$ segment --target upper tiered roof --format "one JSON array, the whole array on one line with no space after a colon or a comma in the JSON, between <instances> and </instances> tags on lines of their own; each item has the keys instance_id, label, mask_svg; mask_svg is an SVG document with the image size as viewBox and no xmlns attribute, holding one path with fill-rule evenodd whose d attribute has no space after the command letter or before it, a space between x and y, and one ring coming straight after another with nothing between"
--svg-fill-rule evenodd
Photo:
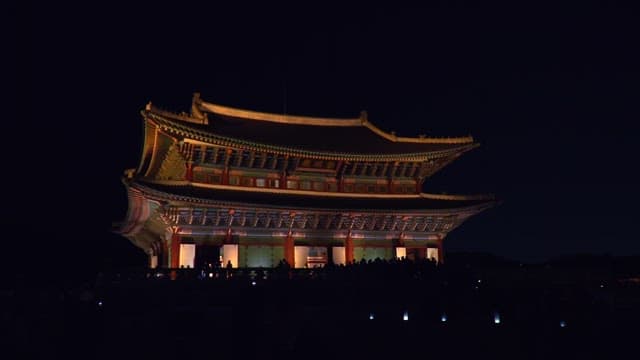
<instances>
[{"instance_id":1,"label":"upper tiered roof","mask_svg":"<svg viewBox=\"0 0 640 360\"><path fill-rule=\"evenodd\" d=\"M193 137L206 141L213 139L232 141L236 140L245 143L272 148L289 149L321 154L379 156L387 157L442 153L460 153L470 150L478 145L471 136L450 138L416 137L401 137L381 130L369 122L364 111L358 118L328 118L286 115L245 110L218 105L201 100L198 94L194 94L191 115L169 113L148 105L145 114L171 130L177 131L188 137Z\"/></svg>"}]
</instances>

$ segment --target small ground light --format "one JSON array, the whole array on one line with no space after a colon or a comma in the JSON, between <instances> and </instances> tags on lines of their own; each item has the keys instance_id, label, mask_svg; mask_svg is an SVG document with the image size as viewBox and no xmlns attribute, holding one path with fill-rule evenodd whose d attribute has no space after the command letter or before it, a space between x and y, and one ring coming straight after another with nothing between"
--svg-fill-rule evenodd
<instances>
[{"instance_id":1,"label":"small ground light","mask_svg":"<svg viewBox=\"0 0 640 360\"><path fill-rule=\"evenodd\" d=\"M251 286L253 286L257 285L256 284L255 280L254 282L253 280L251 284L253 285Z\"/></svg>"},{"instance_id":2,"label":"small ground light","mask_svg":"<svg viewBox=\"0 0 640 360\"><path fill-rule=\"evenodd\" d=\"M494 312L494 324L500 324L501 322L500 314L496 312L495 314Z\"/></svg>"},{"instance_id":3,"label":"small ground light","mask_svg":"<svg viewBox=\"0 0 640 360\"><path fill-rule=\"evenodd\" d=\"M100 307L104 304L103 303L102 301L98 301L97 305Z\"/></svg>"},{"instance_id":4,"label":"small ground light","mask_svg":"<svg viewBox=\"0 0 640 360\"><path fill-rule=\"evenodd\" d=\"M561 323L559 324L561 328L567 327L566 326L566 322L563 320L559 322Z\"/></svg>"},{"instance_id":5,"label":"small ground light","mask_svg":"<svg viewBox=\"0 0 640 360\"><path fill-rule=\"evenodd\" d=\"M441 320L442 323L447 322L447 317L446 313L443 313L441 316L440 320Z\"/></svg>"},{"instance_id":6,"label":"small ground light","mask_svg":"<svg viewBox=\"0 0 640 360\"><path fill-rule=\"evenodd\" d=\"M403 315L403 319L404 321L408 321L409 319L408 311L405 311Z\"/></svg>"},{"instance_id":7,"label":"small ground light","mask_svg":"<svg viewBox=\"0 0 640 360\"><path fill-rule=\"evenodd\" d=\"M375 314L371 313L369 315L369 320L374 320L374 315Z\"/></svg>"},{"instance_id":8,"label":"small ground light","mask_svg":"<svg viewBox=\"0 0 640 360\"><path fill-rule=\"evenodd\" d=\"M213 273L209 273L209 278L213 278Z\"/></svg>"}]
</instances>

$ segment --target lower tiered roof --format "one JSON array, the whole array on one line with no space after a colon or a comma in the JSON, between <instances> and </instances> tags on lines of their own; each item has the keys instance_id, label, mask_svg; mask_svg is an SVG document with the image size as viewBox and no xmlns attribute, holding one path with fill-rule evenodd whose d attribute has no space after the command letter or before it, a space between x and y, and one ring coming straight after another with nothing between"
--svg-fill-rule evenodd
<instances>
[{"instance_id":1,"label":"lower tiered roof","mask_svg":"<svg viewBox=\"0 0 640 360\"><path fill-rule=\"evenodd\" d=\"M491 206L495 201L492 195L467 196L453 195L420 194L402 195L342 194L338 196L329 196L325 194L303 194L299 191L295 192L277 189L266 189L257 192L255 188L245 190L241 188L221 185L205 187L191 184L166 184L137 181L131 185L150 195L169 200L193 202L221 202L240 205L251 205L271 207L353 210L371 210L375 211L396 210L436 210L457 209L484 205Z\"/></svg>"}]
</instances>

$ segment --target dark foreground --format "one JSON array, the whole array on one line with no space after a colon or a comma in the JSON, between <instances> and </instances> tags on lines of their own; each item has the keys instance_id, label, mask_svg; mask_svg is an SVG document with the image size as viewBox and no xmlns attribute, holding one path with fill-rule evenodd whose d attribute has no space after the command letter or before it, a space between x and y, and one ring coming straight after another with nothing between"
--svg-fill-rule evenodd
<instances>
[{"instance_id":1,"label":"dark foreground","mask_svg":"<svg viewBox=\"0 0 640 360\"><path fill-rule=\"evenodd\" d=\"M7 349L21 357L40 358L131 359L293 359L430 358L441 357L467 359L604 359L637 355L637 336L640 325L640 280L632 276L601 269L552 268L548 267L530 268L472 269L450 265L437 267L429 263L378 263L317 271L259 270L221 270L208 272L178 271L177 280L170 280L170 273L127 272L103 274L93 283L65 288L46 281L37 285L29 278L16 279L12 286L2 290L2 325Z\"/></svg>"}]
</instances>

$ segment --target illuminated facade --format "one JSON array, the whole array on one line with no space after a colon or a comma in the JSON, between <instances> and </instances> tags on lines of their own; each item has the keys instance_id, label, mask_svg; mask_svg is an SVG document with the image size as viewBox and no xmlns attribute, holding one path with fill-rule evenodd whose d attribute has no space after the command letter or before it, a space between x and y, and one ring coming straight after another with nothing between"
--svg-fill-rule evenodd
<instances>
[{"instance_id":1,"label":"illuminated facade","mask_svg":"<svg viewBox=\"0 0 640 360\"><path fill-rule=\"evenodd\" d=\"M493 205L492 196L427 195L420 190L425 179L461 155L477 146L472 137L451 138L401 137L382 131L369 122L364 111L358 118L344 119L320 118L266 113L237 109L205 102L195 93L190 113L175 114L158 109L150 104L141 112L144 122L144 140L139 167L126 171L123 180L128 192L129 206L127 217L117 230L149 255L151 267L199 267L206 263L230 263L235 267L275 267L283 258L294 267L322 266L328 262L339 264L378 258L387 259L403 256L413 259L428 257L443 262L443 241L447 234L471 216Z\"/></svg>"}]
</instances>

